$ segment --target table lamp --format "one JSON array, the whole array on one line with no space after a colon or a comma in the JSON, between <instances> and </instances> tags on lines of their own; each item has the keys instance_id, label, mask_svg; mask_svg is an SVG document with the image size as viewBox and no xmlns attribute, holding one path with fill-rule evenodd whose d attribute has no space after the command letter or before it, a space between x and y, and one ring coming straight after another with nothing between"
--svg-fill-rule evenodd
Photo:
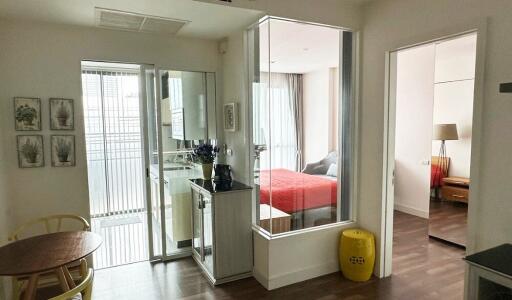
<instances>
[{"instance_id":1,"label":"table lamp","mask_svg":"<svg viewBox=\"0 0 512 300\"><path fill-rule=\"evenodd\" d=\"M447 174L448 168L448 162L446 152L446 147L445 140L458 140L458 135L457 128L456 124L435 124L433 132L433 140L441 140L441 145L439 151L439 165L440 169L443 173L444 178Z\"/></svg>"}]
</instances>

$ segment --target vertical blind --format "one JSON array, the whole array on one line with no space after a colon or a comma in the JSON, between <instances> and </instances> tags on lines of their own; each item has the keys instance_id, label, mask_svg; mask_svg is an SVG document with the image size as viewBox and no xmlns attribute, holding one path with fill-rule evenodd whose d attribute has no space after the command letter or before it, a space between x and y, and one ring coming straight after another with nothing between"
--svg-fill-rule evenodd
<instances>
[{"instance_id":1,"label":"vertical blind","mask_svg":"<svg viewBox=\"0 0 512 300\"><path fill-rule=\"evenodd\" d=\"M297 136L302 136L301 127L302 119L297 117L296 112L301 108L297 107L303 101L296 101L297 89L302 93L302 76L295 74L273 73L260 73L261 82L253 84L253 137L255 144L264 145L270 145L268 151L262 151L260 159L260 169L269 169L284 168L295 171L300 171L300 165L299 161L301 141L297 140ZM289 77L297 77L296 81L301 83L293 86L290 84Z\"/></svg>"},{"instance_id":2,"label":"vertical blind","mask_svg":"<svg viewBox=\"0 0 512 300\"><path fill-rule=\"evenodd\" d=\"M139 85L139 75L138 70L123 70L115 71L96 69L83 69L82 74L83 101L90 201L92 217L120 214L145 210L144 191L144 175L142 146Z\"/></svg>"}]
</instances>

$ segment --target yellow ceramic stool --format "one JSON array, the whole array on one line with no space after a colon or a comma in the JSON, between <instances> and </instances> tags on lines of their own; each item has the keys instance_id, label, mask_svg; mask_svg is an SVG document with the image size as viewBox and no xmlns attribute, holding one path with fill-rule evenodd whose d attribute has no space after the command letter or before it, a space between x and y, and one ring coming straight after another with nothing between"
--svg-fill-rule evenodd
<instances>
[{"instance_id":1,"label":"yellow ceramic stool","mask_svg":"<svg viewBox=\"0 0 512 300\"><path fill-rule=\"evenodd\" d=\"M373 272L375 257L375 242L373 234L367 231L359 229L350 229L342 232L340 242L339 253L340 263L340 267L345 277L354 281L365 281L369 280Z\"/></svg>"}]
</instances>

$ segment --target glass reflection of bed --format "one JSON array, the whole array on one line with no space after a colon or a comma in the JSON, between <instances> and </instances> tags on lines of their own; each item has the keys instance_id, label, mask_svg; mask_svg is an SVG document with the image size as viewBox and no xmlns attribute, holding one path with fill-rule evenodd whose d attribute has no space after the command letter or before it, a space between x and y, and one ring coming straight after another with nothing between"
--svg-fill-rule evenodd
<instances>
[{"instance_id":1,"label":"glass reflection of bed","mask_svg":"<svg viewBox=\"0 0 512 300\"><path fill-rule=\"evenodd\" d=\"M307 165L302 172L296 172L285 169L262 170L260 174L260 203L270 205L270 198L272 198L272 202L271 206L291 215L291 230L306 228L336 222L337 188L337 180L336 153L333 152L319 162Z\"/></svg>"}]
</instances>

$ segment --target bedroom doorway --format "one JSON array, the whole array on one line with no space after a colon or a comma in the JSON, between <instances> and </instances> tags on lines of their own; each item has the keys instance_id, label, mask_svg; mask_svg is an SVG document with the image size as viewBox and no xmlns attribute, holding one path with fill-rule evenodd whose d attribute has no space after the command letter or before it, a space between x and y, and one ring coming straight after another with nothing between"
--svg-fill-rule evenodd
<instances>
[{"instance_id":1,"label":"bedroom doorway","mask_svg":"<svg viewBox=\"0 0 512 300\"><path fill-rule=\"evenodd\" d=\"M405 246L414 255L421 255L429 258L425 263L440 264L450 264L452 260L461 258L464 252L454 251L456 257L433 255L428 255L427 251L435 251L436 246L466 248L468 210L471 184L472 140L475 131L473 111L478 100L475 87L477 68L477 31L472 31L388 52L388 82L384 166L385 170L384 193L384 204L386 208L385 227L384 276L390 275L392 269L408 268L399 262L392 262L392 253L403 251ZM421 240L417 238L417 246L413 249L410 244L411 232L407 230L393 231L394 225L404 220L417 232L421 232Z\"/></svg>"}]
</instances>

